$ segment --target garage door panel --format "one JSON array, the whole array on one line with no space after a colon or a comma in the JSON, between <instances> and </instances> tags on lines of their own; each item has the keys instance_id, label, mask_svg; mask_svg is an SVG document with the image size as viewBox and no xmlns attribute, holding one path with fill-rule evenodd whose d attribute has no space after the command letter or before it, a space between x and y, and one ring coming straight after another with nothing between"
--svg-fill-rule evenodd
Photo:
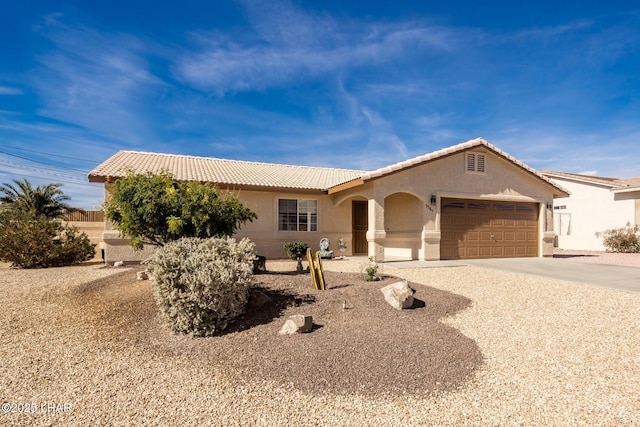
<instances>
[{"instance_id":1,"label":"garage door panel","mask_svg":"<svg viewBox=\"0 0 640 427\"><path fill-rule=\"evenodd\" d=\"M480 240L483 242L489 242L493 239L491 239L492 233L488 231L481 231L480 234Z\"/></svg>"},{"instance_id":2,"label":"garage door panel","mask_svg":"<svg viewBox=\"0 0 640 427\"><path fill-rule=\"evenodd\" d=\"M494 257L504 257L504 247L500 246L496 246L491 248L491 256Z\"/></svg>"},{"instance_id":3,"label":"garage door panel","mask_svg":"<svg viewBox=\"0 0 640 427\"><path fill-rule=\"evenodd\" d=\"M458 199L443 199L441 215L441 259L537 256L539 249L539 242L538 205L533 203L488 202Z\"/></svg>"},{"instance_id":4,"label":"garage door panel","mask_svg":"<svg viewBox=\"0 0 640 427\"><path fill-rule=\"evenodd\" d=\"M465 234L465 241L472 242L479 242L480 240L480 233L475 231L471 231Z\"/></svg>"},{"instance_id":5,"label":"garage door panel","mask_svg":"<svg viewBox=\"0 0 640 427\"><path fill-rule=\"evenodd\" d=\"M465 256L468 258L474 257L477 258L479 254L479 247L475 246L477 247L467 247L465 252Z\"/></svg>"},{"instance_id":6,"label":"garage door panel","mask_svg":"<svg viewBox=\"0 0 640 427\"><path fill-rule=\"evenodd\" d=\"M466 225L466 221L465 217L461 216L455 216L451 218L451 224L454 226L464 226Z\"/></svg>"},{"instance_id":7,"label":"garage door panel","mask_svg":"<svg viewBox=\"0 0 640 427\"><path fill-rule=\"evenodd\" d=\"M483 246L479 247L477 252L478 254L477 258L485 258L490 256L491 252L491 248L488 246Z\"/></svg>"}]
</instances>

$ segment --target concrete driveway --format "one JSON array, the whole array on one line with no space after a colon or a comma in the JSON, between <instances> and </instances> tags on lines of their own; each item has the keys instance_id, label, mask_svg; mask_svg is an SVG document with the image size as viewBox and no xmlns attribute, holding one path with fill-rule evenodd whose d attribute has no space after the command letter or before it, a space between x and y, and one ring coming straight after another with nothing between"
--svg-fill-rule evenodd
<instances>
[{"instance_id":1,"label":"concrete driveway","mask_svg":"<svg viewBox=\"0 0 640 427\"><path fill-rule=\"evenodd\" d=\"M618 266L603 264L586 263L562 258L505 258L497 259L458 260L446 261L397 261L387 262L390 267L401 268L419 268L452 267L468 265L525 274L536 275L556 279L588 284L633 292L640 292L640 268L636 267Z\"/></svg>"}]
</instances>

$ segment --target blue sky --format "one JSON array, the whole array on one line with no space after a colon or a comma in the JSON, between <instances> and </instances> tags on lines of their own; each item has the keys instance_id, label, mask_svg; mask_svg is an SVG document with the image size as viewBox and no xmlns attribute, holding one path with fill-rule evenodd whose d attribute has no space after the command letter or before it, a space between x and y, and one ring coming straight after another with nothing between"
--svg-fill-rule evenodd
<instances>
[{"instance_id":1,"label":"blue sky","mask_svg":"<svg viewBox=\"0 0 640 427\"><path fill-rule=\"evenodd\" d=\"M0 182L26 178L36 185L60 181L75 206L91 208L101 205L102 185L88 183L86 175L96 165L121 149L370 170L481 136L534 168L626 178L640 176L640 4L630 1L446 2L396 1L166 1L104 2L31 0L27 2L3 2L0 8Z\"/></svg>"}]
</instances>

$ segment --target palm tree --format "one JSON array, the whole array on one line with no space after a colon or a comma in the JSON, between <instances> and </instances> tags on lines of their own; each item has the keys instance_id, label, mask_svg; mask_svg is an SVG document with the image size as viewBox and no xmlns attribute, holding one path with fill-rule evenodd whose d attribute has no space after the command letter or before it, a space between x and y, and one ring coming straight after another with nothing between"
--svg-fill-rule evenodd
<instances>
[{"instance_id":1,"label":"palm tree","mask_svg":"<svg viewBox=\"0 0 640 427\"><path fill-rule=\"evenodd\" d=\"M20 210L27 211L50 218L60 218L75 209L64 202L71 198L64 194L60 188L63 184L49 184L43 187L39 186L34 188L28 180L24 178L24 181L14 180L15 185L4 183L0 186L0 193L4 193L0 198L0 203L8 207L13 207Z\"/></svg>"}]
</instances>

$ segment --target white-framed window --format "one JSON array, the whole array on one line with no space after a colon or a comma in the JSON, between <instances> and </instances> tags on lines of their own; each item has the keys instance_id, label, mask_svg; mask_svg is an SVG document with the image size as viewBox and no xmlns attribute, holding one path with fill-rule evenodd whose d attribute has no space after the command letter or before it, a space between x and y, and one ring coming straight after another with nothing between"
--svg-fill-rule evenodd
<instances>
[{"instance_id":1,"label":"white-framed window","mask_svg":"<svg viewBox=\"0 0 640 427\"><path fill-rule=\"evenodd\" d=\"M279 231L309 231L313 232L317 231L317 200L307 199L278 199L278 227Z\"/></svg>"},{"instance_id":2,"label":"white-framed window","mask_svg":"<svg viewBox=\"0 0 640 427\"><path fill-rule=\"evenodd\" d=\"M465 162L465 168L466 172L481 173L486 173L486 155L482 153L476 153L472 152L470 153L466 153Z\"/></svg>"},{"instance_id":3,"label":"white-framed window","mask_svg":"<svg viewBox=\"0 0 640 427\"><path fill-rule=\"evenodd\" d=\"M571 213L554 213L554 230L557 235L561 236L565 236L572 235L571 217Z\"/></svg>"}]
</instances>

